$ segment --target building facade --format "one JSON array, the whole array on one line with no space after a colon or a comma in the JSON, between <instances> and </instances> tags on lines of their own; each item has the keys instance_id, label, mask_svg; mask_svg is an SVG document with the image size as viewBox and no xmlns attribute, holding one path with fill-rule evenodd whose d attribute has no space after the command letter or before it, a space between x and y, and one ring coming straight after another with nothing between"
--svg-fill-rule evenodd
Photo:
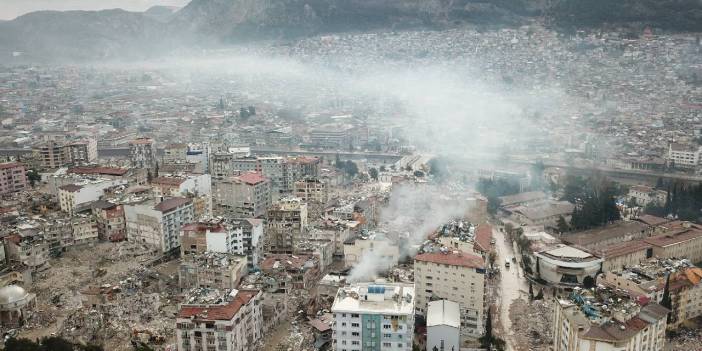
<instances>
[{"instance_id":1,"label":"building facade","mask_svg":"<svg viewBox=\"0 0 702 351\"><path fill-rule=\"evenodd\" d=\"M215 204L216 211L221 214L225 214L236 217L245 218L260 218L266 215L266 210L271 203L271 181L258 172L249 172L241 175L216 181L213 199Z\"/></svg>"},{"instance_id":2,"label":"building facade","mask_svg":"<svg viewBox=\"0 0 702 351\"><path fill-rule=\"evenodd\" d=\"M339 289L331 309L334 316L333 335L334 349L338 351L360 351L365 350L396 351L408 351L412 350L414 332L414 289L411 285L395 284L375 284L361 283Z\"/></svg>"},{"instance_id":3,"label":"building facade","mask_svg":"<svg viewBox=\"0 0 702 351\"><path fill-rule=\"evenodd\" d=\"M131 165L136 168L151 169L155 168L156 164L156 149L153 140L149 138L138 138L129 142L130 156Z\"/></svg>"},{"instance_id":4,"label":"building facade","mask_svg":"<svg viewBox=\"0 0 702 351\"><path fill-rule=\"evenodd\" d=\"M440 252L419 254L415 258L415 277L416 299L415 310L418 315L426 316L429 301L436 299L446 299L458 303L460 307L461 335L465 337L479 337L484 333L485 299L485 268L483 259L478 256L458 251L444 251Z\"/></svg>"},{"instance_id":5,"label":"building facade","mask_svg":"<svg viewBox=\"0 0 702 351\"><path fill-rule=\"evenodd\" d=\"M176 319L176 345L178 351L199 351L203 350L230 351L252 351L256 349L256 344L261 340L263 331L262 310L262 292L254 290L234 290L231 294L227 295L224 302L220 304L182 304Z\"/></svg>"},{"instance_id":6,"label":"building facade","mask_svg":"<svg viewBox=\"0 0 702 351\"><path fill-rule=\"evenodd\" d=\"M29 184L26 173L26 169L24 165L19 163L2 163L0 166L0 195L10 194L28 189Z\"/></svg>"},{"instance_id":7,"label":"building facade","mask_svg":"<svg viewBox=\"0 0 702 351\"><path fill-rule=\"evenodd\" d=\"M145 201L127 204L124 205L125 217L127 233L127 237L129 241L146 244L157 248L160 252L165 253L180 247L180 230L185 224L194 222L194 214L192 200L185 198L169 198L157 204L152 201Z\"/></svg>"}]
</instances>

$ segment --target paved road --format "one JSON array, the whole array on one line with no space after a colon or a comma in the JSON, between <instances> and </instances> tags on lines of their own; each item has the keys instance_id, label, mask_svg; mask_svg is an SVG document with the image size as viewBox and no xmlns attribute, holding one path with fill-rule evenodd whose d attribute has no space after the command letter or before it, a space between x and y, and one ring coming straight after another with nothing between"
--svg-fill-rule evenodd
<instances>
[{"instance_id":1,"label":"paved road","mask_svg":"<svg viewBox=\"0 0 702 351\"><path fill-rule=\"evenodd\" d=\"M500 297L498 303L499 320L501 324L502 335L506 343L506 347L507 351L512 351L517 350L513 337L512 324L509 315L509 306L525 292L529 291L524 278L523 272L516 263L510 262L510 269L505 268L505 260L513 256L515 251L511 244L505 241L505 235L499 231L498 227L494 225L493 236L496 241L496 247L498 256L496 260L496 265L499 264L501 271L501 276L499 286L499 293Z\"/></svg>"}]
</instances>

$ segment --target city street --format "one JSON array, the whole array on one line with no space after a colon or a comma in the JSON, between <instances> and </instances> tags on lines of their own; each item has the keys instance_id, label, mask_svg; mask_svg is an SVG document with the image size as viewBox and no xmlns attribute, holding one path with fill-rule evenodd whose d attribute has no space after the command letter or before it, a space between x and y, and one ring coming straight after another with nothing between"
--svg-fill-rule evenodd
<instances>
[{"instance_id":1,"label":"city street","mask_svg":"<svg viewBox=\"0 0 702 351\"><path fill-rule=\"evenodd\" d=\"M523 272L517 263L510 262L510 269L505 267L505 260L510 258L515 255L515 251L510 243L506 242L505 235L501 232L497 226L493 226L493 236L496 242L495 247L498 255L495 264L500 267L501 273L498 292L499 296L497 303L500 326L500 334L506 342L506 349L509 351L518 350L515 344L513 336L512 324L509 314L509 308L513 301L519 298L521 294L526 294L528 290L524 277Z\"/></svg>"}]
</instances>

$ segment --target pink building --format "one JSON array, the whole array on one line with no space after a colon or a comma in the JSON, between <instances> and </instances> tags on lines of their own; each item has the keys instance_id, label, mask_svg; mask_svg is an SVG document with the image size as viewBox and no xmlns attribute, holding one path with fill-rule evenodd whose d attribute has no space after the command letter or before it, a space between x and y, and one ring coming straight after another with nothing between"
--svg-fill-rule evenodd
<instances>
[{"instance_id":1,"label":"pink building","mask_svg":"<svg viewBox=\"0 0 702 351\"><path fill-rule=\"evenodd\" d=\"M25 166L19 163L4 163L0 165L0 195L12 193L25 190L28 188L28 183Z\"/></svg>"}]
</instances>

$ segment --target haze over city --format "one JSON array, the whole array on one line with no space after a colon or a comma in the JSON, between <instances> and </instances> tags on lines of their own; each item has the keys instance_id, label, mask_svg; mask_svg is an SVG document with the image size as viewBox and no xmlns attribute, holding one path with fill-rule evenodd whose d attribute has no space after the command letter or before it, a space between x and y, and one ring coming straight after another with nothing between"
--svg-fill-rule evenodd
<instances>
[{"instance_id":1,"label":"haze over city","mask_svg":"<svg viewBox=\"0 0 702 351\"><path fill-rule=\"evenodd\" d=\"M512 351L689 351L699 349L702 332L702 5L699 1L643 0L482 1L478 0L110 0L2 1L0 14L0 350L313 351L505 350Z\"/></svg>"}]
</instances>

